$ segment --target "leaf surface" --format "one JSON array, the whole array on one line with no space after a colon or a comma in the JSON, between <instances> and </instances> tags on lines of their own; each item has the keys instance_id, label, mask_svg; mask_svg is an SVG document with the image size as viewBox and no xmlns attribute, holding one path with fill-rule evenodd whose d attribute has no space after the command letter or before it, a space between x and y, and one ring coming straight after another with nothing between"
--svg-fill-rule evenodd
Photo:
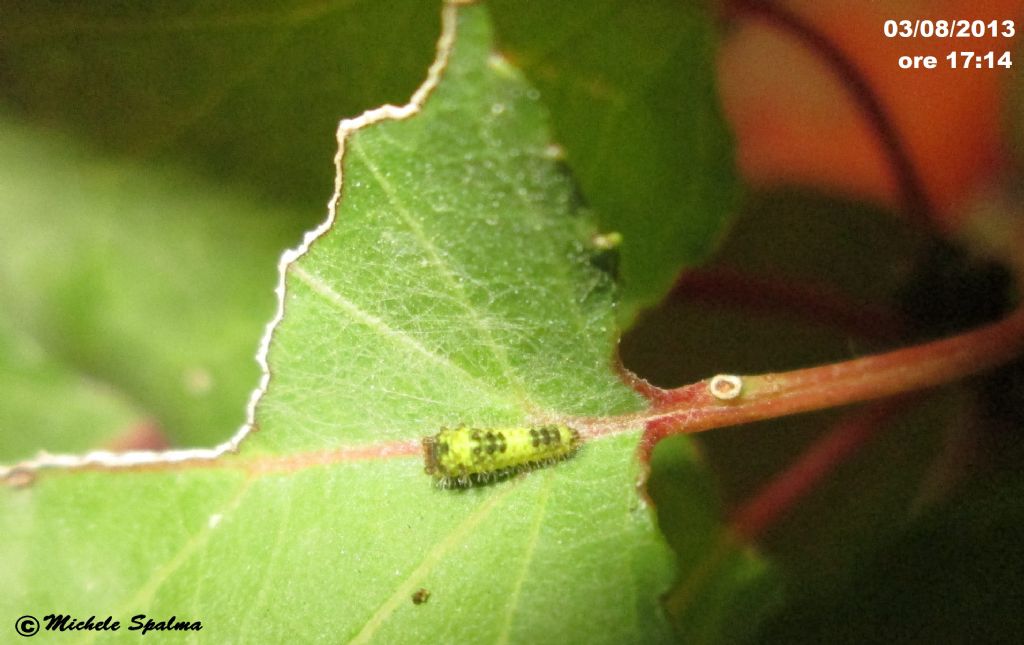
<instances>
[{"instance_id":1,"label":"leaf surface","mask_svg":"<svg viewBox=\"0 0 1024 645\"><path fill-rule=\"evenodd\" d=\"M638 311L659 301L682 269L701 263L716 246L737 205L737 181L733 167L733 141L721 113L714 84L716 31L711 10L698 3L658 0L640 3L611 0L583 3L535 3L518 0L494 0L493 5L501 45L541 91L551 110L554 131L603 229L622 233L621 270L623 289L619 320L631 322Z\"/></svg>"},{"instance_id":2,"label":"leaf surface","mask_svg":"<svg viewBox=\"0 0 1024 645\"><path fill-rule=\"evenodd\" d=\"M417 114L360 128L345 140L342 186L333 224L286 270L283 312L269 344L270 380L254 412L258 430L244 441L239 455L130 469L46 471L28 488L0 490L0 558L13 564L0 573L9 594L0 603L3 615L60 610L82 617L106 612L125 622L120 638L136 638L126 625L133 614L203 621L202 640L362 642L662 642L672 637L658 601L676 576L672 556L636 490L635 445L641 428L620 416L643 409L644 401L619 382L612 368L616 336L613 280L596 265L592 221L555 158L539 97L508 62L492 53L490 24L482 7L459 8L458 34L440 82ZM440 489L424 473L418 442L445 425L529 425L553 421L572 423L587 437L579 453L563 463L466 489ZM694 528L686 570L699 572L689 590L716 611L687 612L703 637L713 638L732 593L749 584L749 563L720 558L701 568L707 545L720 535L711 492L696 486L687 500ZM675 463L695 478L707 479L689 448Z\"/></svg>"}]
</instances>

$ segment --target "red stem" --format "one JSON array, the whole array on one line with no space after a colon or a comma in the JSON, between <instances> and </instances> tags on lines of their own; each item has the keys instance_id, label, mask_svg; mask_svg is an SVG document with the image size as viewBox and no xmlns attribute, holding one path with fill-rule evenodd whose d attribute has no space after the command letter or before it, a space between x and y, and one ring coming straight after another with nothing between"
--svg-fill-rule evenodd
<instances>
[{"instance_id":1,"label":"red stem","mask_svg":"<svg viewBox=\"0 0 1024 645\"><path fill-rule=\"evenodd\" d=\"M904 410L910 400L905 397L877 403L851 413L816 441L793 463L742 505L732 514L730 525L734 534L743 539L753 541L785 515L831 473L833 469L853 456L866 444L877 436L884 428L888 421Z\"/></svg>"},{"instance_id":2,"label":"red stem","mask_svg":"<svg viewBox=\"0 0 1024 645\"><path fill-rule=\"evenodd\" d=\"M904 143L881 101L864 76L850 58L825 35L806 20L788 9L766 0L729 0L725 5L735 13L762 19L794 37L817 54L839 79L861 111L881 144L891 168L900 192L904 211L908 219L923 230L935 231L934 210L923 184Z\"/></svg>"},{"instance_id":3,"label":"red stem","mask_svg":"<svg viewBox=\"0 0 1024 645\"><path fill-rule=\"evenodd\" d=\"M804 279L799 282L779 277L757 276L731 268L694 268L683 274L671 292L671 296L688 302L695 301L720 306L742 306L745 310L776 314L781 312L794 314L802 319L839 329L846 333L864 338L884 341L899 338L908 327L906 321L884 308L853 302L843 294L826 286L808 285Z\"/></svg>"},{"instance_id":4,"label":"red stem","mask_svg":"<svg viewBox=\"0 0 1024 645\"><path fill-rule=\"evenodd\" d=\"M1011 361L1024 350L1024 307L1002 320L958 336L855 360L775 374L742 377L743 387L741 397L727 400L716 399L708 390L708 381L702 381L672 390L662 390L653 400L653 409L645 414L646 430L639 449L642 461L648 464L650 453L657 442L670 435L695 432L891 396L940 385Z\"/></svg>"}]
</instances>

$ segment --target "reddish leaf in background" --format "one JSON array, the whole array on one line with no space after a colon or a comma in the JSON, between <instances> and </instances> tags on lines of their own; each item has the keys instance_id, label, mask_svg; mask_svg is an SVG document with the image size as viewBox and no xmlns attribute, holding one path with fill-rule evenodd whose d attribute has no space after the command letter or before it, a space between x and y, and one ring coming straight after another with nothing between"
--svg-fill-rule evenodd
<instances>
[{"instance_id":1,"label":"reddish leaf in background","mask_svg":"<svg viewBox=\"0 0 1024 645\"><path fill-rule=\"evenodd\" d=\"M879 2L849 1L823 3L797 0L780 4L803 18L837 46L856 66L881 101L923 180L924 188L943 226L956 228L963 203L998 171L1006 159L1004 121L1006 88L1024 61L1015 59L1013 69L950 69L945 57L951 51L1018 52L1024 0L941 0L929 3L888 0ZM719 85L724 108L738 138L738 163L745 178L754 185L802 184L838 191L898 208L900 202L893 174L876 137L839 79L818 55L787 32L759 17L746 17L741 12L719 53ZM887 38L882 34L885 19L1015 20L1018 35L1013 38ZM933 55L939 59L938 69L901 70L896 63L901 55Z\"/></svg>"}]
</instances>

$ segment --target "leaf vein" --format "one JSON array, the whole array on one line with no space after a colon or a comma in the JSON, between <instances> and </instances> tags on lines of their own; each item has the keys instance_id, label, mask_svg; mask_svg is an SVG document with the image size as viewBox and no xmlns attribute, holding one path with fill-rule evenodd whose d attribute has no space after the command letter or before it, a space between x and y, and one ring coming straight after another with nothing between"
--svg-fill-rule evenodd
<instances>
[{"instance_id":1,"label":"leaf vein","mask_svg":"<svg viewBox=\"0 0 1024 645\"><path fill-rule=\"evenodd\" d=\"M496 400L509 400L493 384L483 380L446 356L424 345L417 339L406 332L388 325L384 320L366 311L354 302L343 296L318 277L311 274L298 265L291 265L290 270L296 278L300 280L325 299L355 320L371 328L386 338L393 340L418 353L429 360L447 369L457 372L476 387L481 392Z\"/></svg>"}]
</instances>

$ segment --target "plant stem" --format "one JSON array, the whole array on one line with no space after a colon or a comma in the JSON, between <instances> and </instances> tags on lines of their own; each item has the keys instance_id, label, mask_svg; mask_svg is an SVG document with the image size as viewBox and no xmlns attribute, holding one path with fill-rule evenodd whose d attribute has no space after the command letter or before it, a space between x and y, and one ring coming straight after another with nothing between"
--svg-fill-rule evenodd
<instances>
[{"instance_id":1,"label":"plant stem","mask_svg":"<svg viewBox=\"0 0 1024 645\"><path fill-rule=\"evenodd\" d=\"M923 183L901 137L879 97L863 74L846 54L822 32L804 18L784 7L766 0L729 0L725 5L730 12L761 19L792 36L815 53L835 74L863 114L878 139L887 158L901 195L903 210L910 221L924 231L936 232L934 210Z\"/></svg>"},{"instance_id":2,"label":"plant stem","mask_svg":"<svg viewBox=\"0 0 1024 645\"><path fill-rule=\"evenodd\" d=\"M742 377L742 392L737 398L722 400L714 396L709 389L710 379L671 390L660 390L652 396L653 407L641 416L647 427L639 448L642 461L646 465L655 444L667 436L695 432L898 395L947 383L1009 362L1024 351L1024 306L1002 320L961 335L899 350L844 362L780 373Z\"/></svg>"},{"instance_id":3,"label":"plant stem","mask_svg":"<svg viewBox=\"0 0 1024 645\"><path fill-rule=\"evenodd\" d=\"M834 468L854 455L885 428L888 421L906 408L911 399L908 396L875 403L863 409L856 410L841 420L831 429L812 443L797 459L733 512L729 524L734 534L747 541L753 541L785 515L831 473Z\"/></svg>"},{"instance_id":4,"label":"plant stem","mask_svg":"<svg viewBox=\"0 0 1024 645\"><path fill-rule=\"evenodd\" d=\"M798 281L778 276L755 275L724 267L699 267L684 272L673 289L669 297L688 302L700 302L721 306L741 307L745 310L778 315L790 314L805 322L818 324L866 339L889 341L900 338L909 327L907 321L885 308L854 301L835 289L822 285L808 284L804 277Z\"/></svg>"}]
</instances>

